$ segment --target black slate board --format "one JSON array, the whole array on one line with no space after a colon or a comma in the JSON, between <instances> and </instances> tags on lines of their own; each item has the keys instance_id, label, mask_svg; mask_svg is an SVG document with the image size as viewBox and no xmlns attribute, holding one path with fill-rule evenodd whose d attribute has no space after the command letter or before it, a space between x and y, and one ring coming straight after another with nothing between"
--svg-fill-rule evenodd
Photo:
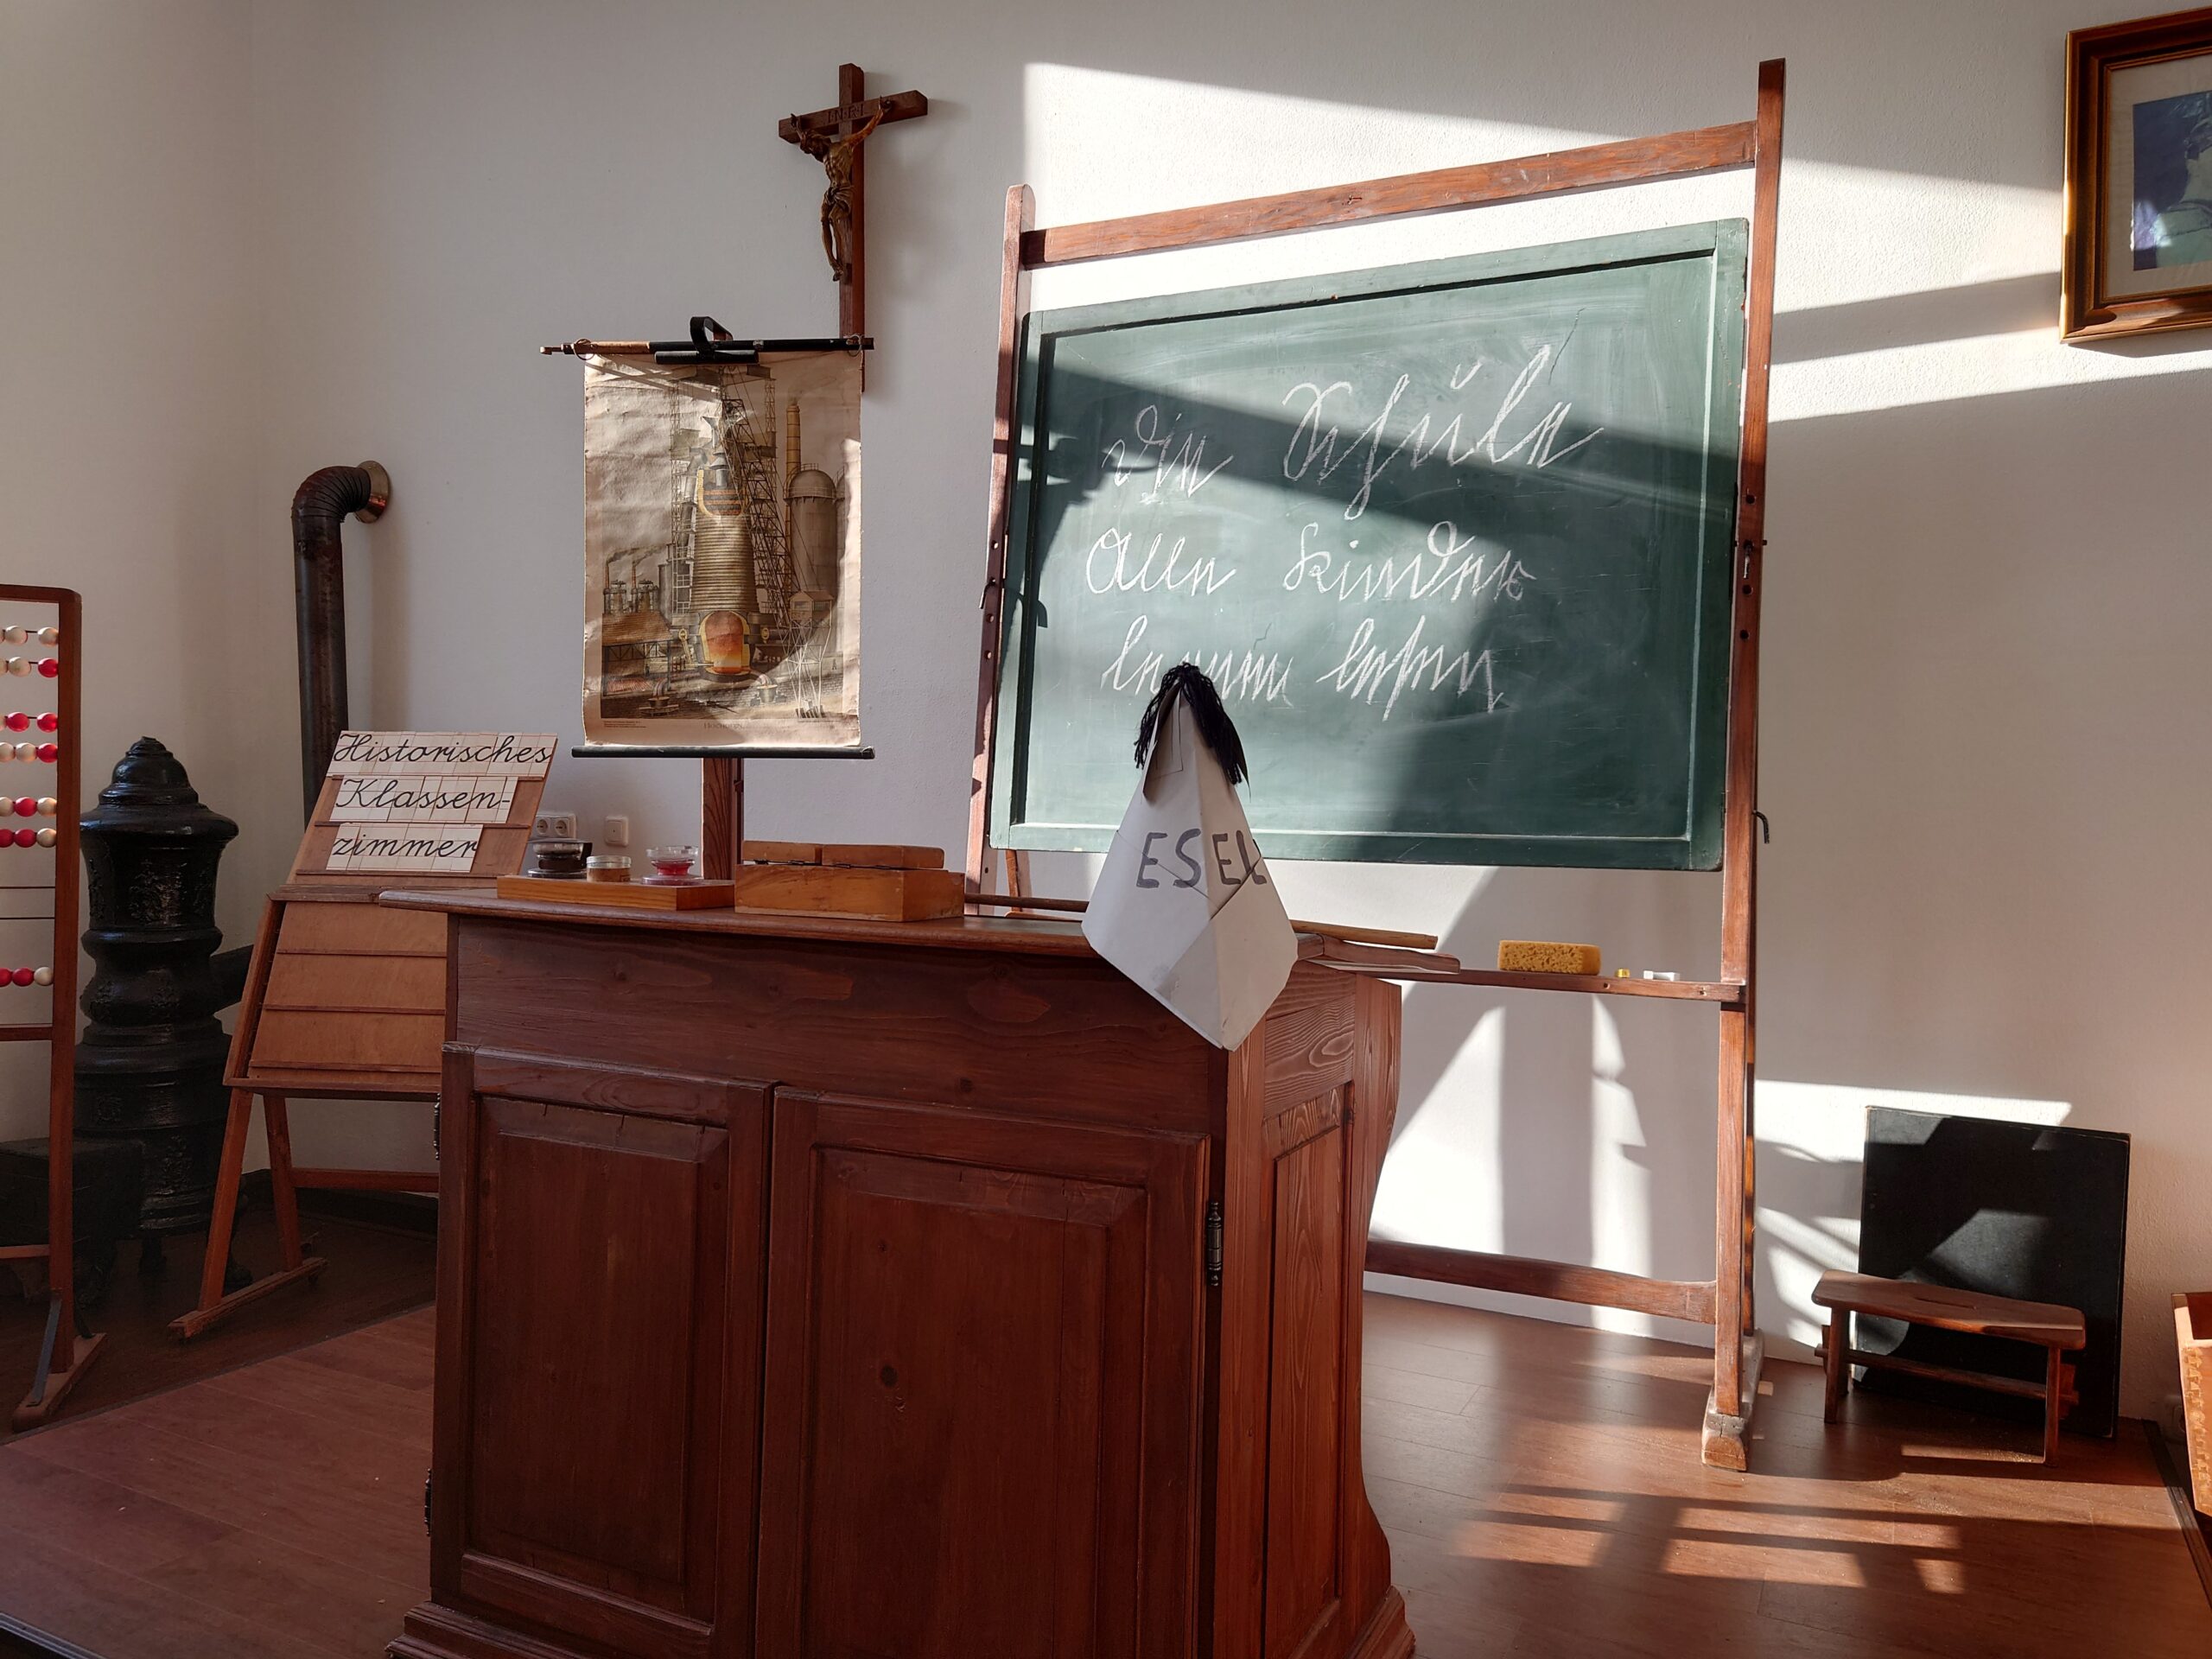
<instances>
[{"instance_id":1,"label":"black slate board","mask_svg":"<svg viewBox=\"0 0 2212 1659\"><path fill-rule=\"evenodd\" d=\"M1860 1219L1860 1272L2075 1307L2084 1313L2088 1346L2075 1357L2080 1402L2063 1421L2069 1431L2109 1437L2116 1427L2130 1139L2125 1134L1937 1115L1877 1106L1869 1109ZM2045 1351L2022 1344L1859 1317L1857 1345L1935 1363L2042 1382ZM2040 1421L2040 1403L1871 1370L1863 1386L2024 1421Z\"/></svg>"}]
</instances>

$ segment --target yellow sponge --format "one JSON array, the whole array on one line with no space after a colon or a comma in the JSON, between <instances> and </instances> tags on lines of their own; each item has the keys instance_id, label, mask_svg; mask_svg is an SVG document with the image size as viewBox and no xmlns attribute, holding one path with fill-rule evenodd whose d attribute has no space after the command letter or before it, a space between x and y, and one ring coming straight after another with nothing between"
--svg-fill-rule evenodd
<instances>
[{"instance_id":1,"label":"yellow sponge","mask_svg":"<svg viewBox=\"0 0 2212 1659\"><path fill-rule=\"evenodd\" d=\"M1587 944L1532 941L1505 940L1497 946L1497 970L1510 972L1596 976L1601 972L1601 955L1599 947Z\"/></svg>"}]
</instances>

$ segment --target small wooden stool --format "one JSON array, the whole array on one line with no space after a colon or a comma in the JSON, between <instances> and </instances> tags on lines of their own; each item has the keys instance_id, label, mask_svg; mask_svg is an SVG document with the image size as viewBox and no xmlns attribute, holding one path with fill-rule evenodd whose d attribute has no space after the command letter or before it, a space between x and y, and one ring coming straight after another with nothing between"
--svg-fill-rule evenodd
<instances>
[{"instance_id":1,"label":"small wooden stool","mask_svg":"<svg viewBox=\"0 0 2212 1659\"><path fill-rule=\"evenodd\" d=\"M2086 1346L2086 1329L2082 1313L2070 1307L2008 1299L1991 1294L1834 1270L1821 1275L1811 1300L1833 1311L1831 1324L1821 1344L1826 1381L1824 1419L1833 1423L1849 1383L1848 1366L1859 1364L2044 1401L2044 1432L2041 1461L2048 1462L2056 1452L2061 1417L2076 1401L2073 1366L2060 1357ZM2043 1384L1858 1350L1851 1345L1850 1318L1855 1313L1957 1332L2007 1338L2043 1346L2048 1352Z\"/></svg>"}]
</instances>

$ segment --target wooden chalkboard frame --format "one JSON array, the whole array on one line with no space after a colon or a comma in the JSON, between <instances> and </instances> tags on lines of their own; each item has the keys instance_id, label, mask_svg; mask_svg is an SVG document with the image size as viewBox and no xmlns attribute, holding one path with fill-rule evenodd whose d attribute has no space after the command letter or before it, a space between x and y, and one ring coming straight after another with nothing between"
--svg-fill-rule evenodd
<instances>
[{"instance_id":1,"label":"wooden chalkboard frame","mask_svg":"<svg viewBox=\"0 0 2212 1659\"><path fill-rule=\"evenodd\" d=\"M1370 1238L1369 1270L1699 1321L1713 1326L1713 1376L1700 1441L1704 1463L1745 1471L1763 1351L1753 1302L1758 812L1758 715L1773 298L1787 68L1778 58L1759 64L1752 119L1534 156L1118 219L1037 228L1028 186L1012 187L1006 200L986 572L982 592L966 872L971 906L1018 910L1027 885L1021 852L1005 851L1006 893L986 889L990 807L1021 329L1030 270L1096 259L1205 245L1378 219L1465 209L1643 182L1749 168L1754 183L1736 519L1721 880L1719 979L1701 984L1536 976L1463 968L1450 957L1365 969L1392 977L1558 994L1660 995L1674 1006L1700 1004L1718 1009L1714 1271L1711 1280L1674 1281L1586 1266Z\"/></svg>"},{"instance_id":2,"label":"wooden chalkboard frame","mask_svg":"<svg viewBox=\"0 0 2212 1659\"><path fill-rule=\"evenodd\" d=\"M1739 217L1353 271L1325 274L1028 314L1023 326L997 696L1006 717L996 722L990 811L993 841L1021 850L1103 852L1119 819L1077 823L1027 817L1032 606L1025 602L1035 569L1050 388L1046 354L1060 340L1139 325L1265 315L1316 306L1691 259L1710 264L1714 288L1704 411L1707 465L1697 505L1696 594L1685 810L1678 834L1664 836L1507 835L1366 830L1292 830L1254 822L1272 856L1287 859L1702 871L1719 868L1723 849L1728 675L1729 575L1745 341L1739 322L1747 290L1747 224Z\"/></svg>"}]
</instances>

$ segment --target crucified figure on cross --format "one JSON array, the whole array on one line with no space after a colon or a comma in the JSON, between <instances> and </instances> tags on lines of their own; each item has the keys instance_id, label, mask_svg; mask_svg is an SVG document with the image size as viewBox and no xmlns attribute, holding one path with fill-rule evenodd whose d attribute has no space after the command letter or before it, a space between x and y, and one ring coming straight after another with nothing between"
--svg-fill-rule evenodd
<instances>
[{"instance_id":1,"label":"crucified figure on cross","mask_svg":"<svg viewBox=\"0 0 2212 1659\"><path fill-rule=\"evenodd\" d=\"M850 281L853 223L852 181L860 147L890 113L891 99L876 99L874 113L850 134L839 137L801 127L798 142L804 153L822 162L829 181L820 207L823 243L835 280L842 284Z\"/></svg>"}]
</instances>

